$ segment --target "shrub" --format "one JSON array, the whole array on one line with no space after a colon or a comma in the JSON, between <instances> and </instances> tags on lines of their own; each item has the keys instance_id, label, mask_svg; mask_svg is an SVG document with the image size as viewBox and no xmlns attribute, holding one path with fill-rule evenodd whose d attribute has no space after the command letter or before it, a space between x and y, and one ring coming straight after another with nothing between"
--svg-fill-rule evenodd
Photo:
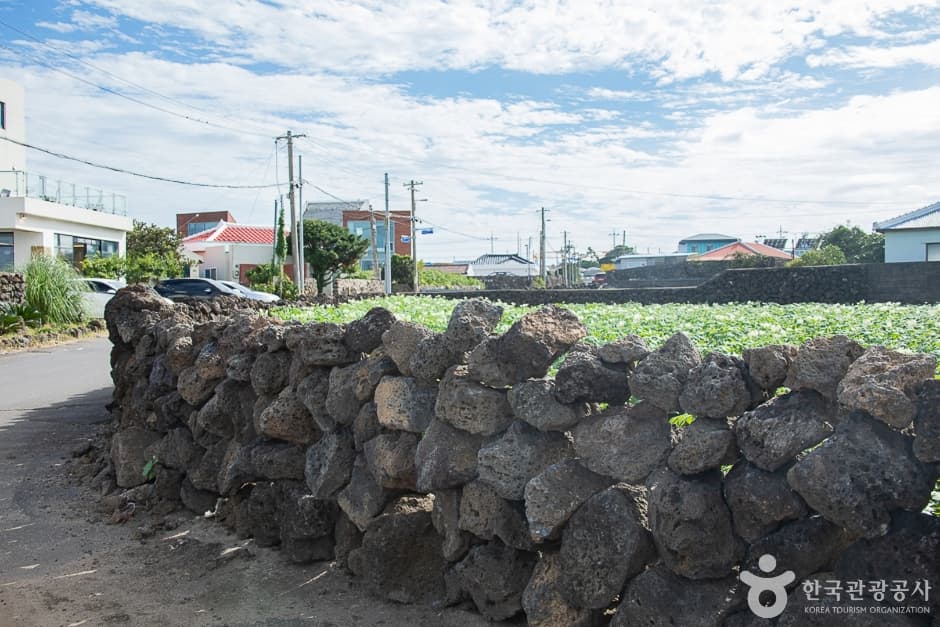
<instances>
[{"instance_id":1,"label":"shrub","mask_svg":"<svg viewBox=\"0 0 940 627\"><path fill-rule=\"evenodd\" d=\"M261 264L249 269L246 273L246 277L253 289L258 289L253 286L269 283L274 278L280 274L272 264Z\"/></svg>"},{"instance_id":2,"label":"shrub","mask_svg":"<svg viewBox=\"0 0 940 627\"><path fill-rule=\"evenodd\" d=\"M282 279L274 278L262 283L250 283L251 289L268 293L280 295L284 300L294 300L298 297L299 291L296 285L288 277L283 277Z\"/></svg>"},{"instance_id":3,"label":"shrub","mask_svg":"<svg viewBox=\"0 0 940 627\"><path fill-rule=\"evenodd\" d=\"M431 268L422 268L420 272L420 276L419 280L422 286L429 287L452 288L464 287L483 288L483 283L477 279L463 275L448 273Z\"/></svg>"},{"instance_id":4,"label":"shrub","mask_svg":"<svg viewBox=\"0 0 940 627\"><path fill-rule=\"evenodd\" d=\"M817 266L830 265L841 265L846 263L846 257L842 250L836 246L832 245L826 245L819 249L808 251L798 258L787 263L787 267Z\"/></svg>"},{"instance_id":5,"label":"shrub","mask_svg":"<svg viewBox=\"0 0 940 627\"><path fill-rule=\"evenodd\" d=\"M41 317L40 313L26 304L0 303L0 334L3 334L20 331L26 327L36 327L41 325Z\"/></svg>"},{"instance_id":6,"label":"shrub","mask_svg":"<svg viewBox=\"0 0 940 627\"><path fill-rule=\"evenodd\" d=\"M142 255L129 258L126 267L127 283L153 283L164 278L172 278L180 276L182 272L182 266L173 254L146 253Z\"/></svg>"},{"instance_id":7,"label":"shrub","mask_svg":"<svg viewBox=\"0 0 940 627\"><path fill-rule=\"evenodd\" d=\"M24 268L25 286L25 302L31 308L39 312L43 323L62 324L80 322L86 317L84 308L83 293L88 292L88 287L74 268L61 258L43 255L33 258Z\"/></svg>"},{"instance_id":8,"label":"shrub","mask_svg":"<svg viewBox=\"0 0 940 627\"><path fill-rule=\"evenodd\" d=\"M124 258L116 255L108 257L101 257L97 256L83 259L81 271L83 275L87 277L92 277L112 279L119 279L126 273L126 263Z\"/></svg>"}]
</instances>

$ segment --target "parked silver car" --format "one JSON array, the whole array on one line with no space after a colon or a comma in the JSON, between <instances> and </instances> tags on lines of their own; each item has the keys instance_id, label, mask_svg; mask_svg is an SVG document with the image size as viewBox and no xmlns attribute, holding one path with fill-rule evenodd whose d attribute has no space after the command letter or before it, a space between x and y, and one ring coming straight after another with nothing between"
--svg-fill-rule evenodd
<instances>
[{"instance_id":1,"label":"parked silver car","mask_svg":"<svg viewBox=\"0 0 940 627\"><path fill-rule=\"evenodd\" d=\"M82 281L88 286L89 291L83 294L86 314L92 318L103 318L105 306L118 290L126 286L126 281L115 279L93 278L83 278Z\"/></svg>"},{"instance_id":2,"label":"parked silver car","mask_svg":"<svg viewBox=\"0 0 940 627\"><path fill-rule=\"evenodd\" d=\"M242 285L235 281L223 280L219 280L218 282L238 292L245 297L254 300L273 303L281 301L281 298L275 294L272 294L251 289Z\"/></svg>"}]
</instances>

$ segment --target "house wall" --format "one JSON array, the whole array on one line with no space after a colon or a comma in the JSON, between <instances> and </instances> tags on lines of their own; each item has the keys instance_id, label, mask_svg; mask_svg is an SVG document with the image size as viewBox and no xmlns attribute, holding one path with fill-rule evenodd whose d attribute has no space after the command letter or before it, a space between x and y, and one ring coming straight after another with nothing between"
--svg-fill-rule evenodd
<instances>
[{"instance_id":1,"label":"house wall","mask_svg":"<svg viewBox=\"0 0 940 627\"><path fill-rule=\"evenodd\" d=\"M0 79L0 102L4 102L4 128L0 128L0 135L21 141L25 141L25 93L23 87L18 84L6 79ZM0 170L26 170L25 148L5 141L0 141Z\"/></svg>"},{"instance_id":2,"label":"house wall","mask_svg":"<svg viewBox=\"0 0 940 627\"><path fill-rule=\"evenodd\" d=\"M483 277L492 275L498 273L504 273L513 276L525 277L528 276L537 276L539 272L538 264L523 264L507 262L499 264L469 264L467 272L467 276Z\"/></svg>"},{"instance_id":3,"label":"house wall","mask_svg":"<svg viewBox=\"0 0 940 627\"><path fill-rule=\"evenodd\" d=\"M188 225L192 223L203 223L210 222L216 225L219 221L232 222L237 222L229 211L213 211L205 212L180 213L176 215L176 229L181 238L189 235L188 230Z\"/></svg>"},{"instance_id":4,"label":"house wall","mask_svg":"<svg viewBox=\"0 0 940 627\"><path fill-rule=\"evenodd\" d=\"M272 247L265 245L233 244L220 243L214 246L207 246L200 254L204 261L199 267L199 276L205 276L205 270L216 267L217 271L216 278L220 280L230 280L243 281L244 272L257 265L271 263ZM230 252L226 253L226 247ZM246 266L245 270L241 266Z\"/></svg>"},{"instance_id":5,"label":"house wall","mask_svg":"<svg viewBox=\"0 0 940 627\"><path fill-rule=\"evenodd\" d=\"M940 243L940 228L936 229L908 229L889 231L885 232L885 263L909 262L922 262L926 260L926 243Z\"/></svg>"},{"instance_id":6,"label":"house wall","mask_svg":"<svg viewBox=\"0 0 940 627\"><path fill-rule=\"evenodd\" d=\"M132 220L126 217L78 208L26 197L0 198L0 231L14 231L14 264L18 269L29 260L34 247L42 247L48 255L55 249L55 233L118 242L118 254L126 255L126 233L132 229Z\"/></svg>"}]
</instances>

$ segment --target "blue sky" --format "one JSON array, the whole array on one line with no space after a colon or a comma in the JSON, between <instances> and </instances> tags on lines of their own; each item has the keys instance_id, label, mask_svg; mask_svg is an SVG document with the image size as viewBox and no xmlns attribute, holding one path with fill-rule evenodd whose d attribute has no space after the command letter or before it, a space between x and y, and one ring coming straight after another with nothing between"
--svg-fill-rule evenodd
<instances>
[{"instance_id":1,"label":"blue sky","mask_svg":"<svg viewBox=\"0 0 940 627\"><path fill-rule=\"evenodd\" d=\"M936 201L940 195L936 165L940 147L940 1L895 0L769 3L764 0L651 2L555 1L322 0L314 3L207 0L0 0L0 75L25 85L28 141L84 159L166 177L225 184L283 184L287 177L285 156L272 139L287 129L308 135L297 143L306 179L332 196L384 205L383 172L390 173L392 209L408 208L405 180L423 180L419 216L439 227L419 241L421 256L433 261L470 258L493 249L515 253L518 241L538 240L538 207L549 208L548 248L559 249L565 231L579 251L609 249L614 232L642 251L673 251L680 239L698 232L719 232L750 240L782 230L795 237L847 222L864 226ZM136 179L30 152L29 169L126 194L133 217L168 225L176 212L228 209L244 224L268 221L276 190L202 190ZM330 196L307 185L305 200L330 200Z\"/></svg>"}]
</instances>

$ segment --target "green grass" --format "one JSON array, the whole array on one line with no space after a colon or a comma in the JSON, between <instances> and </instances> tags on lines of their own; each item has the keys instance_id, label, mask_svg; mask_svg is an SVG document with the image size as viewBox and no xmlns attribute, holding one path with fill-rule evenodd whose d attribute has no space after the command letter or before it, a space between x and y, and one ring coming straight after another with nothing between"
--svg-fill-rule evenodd
<instances>
[{"instance_id":1,"label":"green grass","mask_svg":"<svg viewBox=\"0 0 940 627\"><path fill-rule=\"evenodd\" d=\"M30 260L24 268L25 288L25 303L39 313L44 324L65 324L82 322L86 317L82 295L89 289L76 270L60 258L51 256L41 255Z\"/></svg>"},{"instance_id":2,"label":"green grass","mask_svg":"<svg viewBox=\"0 0 940 627\"><path fill-rule=\"evenodd\" d=\"M644 305L630 303L617 305L599 304L563 305L574 312L588 329L588 341L599 345L632 334L640 335L654 350L678 330L686 333L700 350L740 355L742 349L781 343L800 344L813 338L838 334L846 335L867 346L879 344L895 349L931 353L940 358L940 305L859 304L853 305L810 304L782 305L753 303L720 305L690 305L686 304ZM444 330L456 301L431 297L394 296L351 302L336 307L284 308L274 311L280 318L307 321L347 322L362 317L371 307L384 306L403 319L421 324L437 331ZM503 332L524 313L538 308L503 304L505 311L497 332Z\"/></svg>"}]
</instances>

